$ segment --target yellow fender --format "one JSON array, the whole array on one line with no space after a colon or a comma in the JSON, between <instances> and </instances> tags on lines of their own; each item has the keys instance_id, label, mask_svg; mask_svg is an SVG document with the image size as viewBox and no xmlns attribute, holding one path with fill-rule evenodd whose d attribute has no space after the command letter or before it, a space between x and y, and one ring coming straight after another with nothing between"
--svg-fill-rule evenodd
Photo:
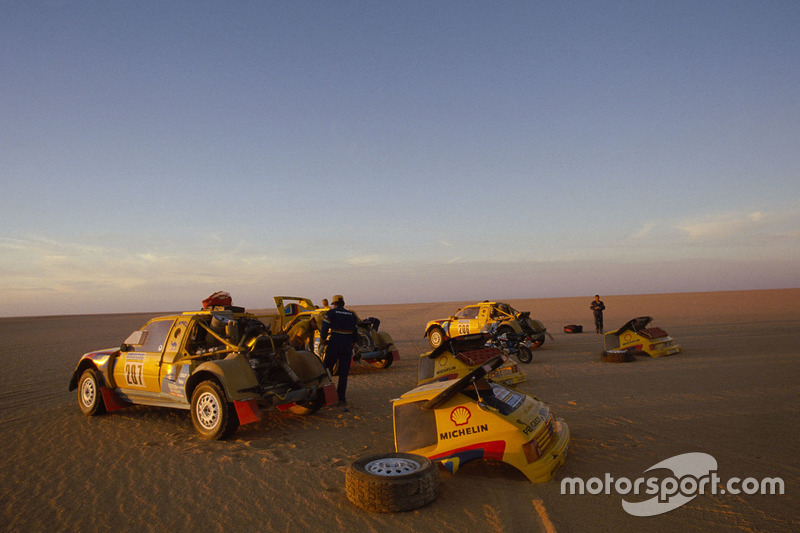
<instances>
[{"instance_id":1,"label":"yellow fender","mask_svg":"<svg viewBox=\"0 0 800 533\"><path fill-rule=\"evenodd\" d=\"M196 381L201 380L203 372L208 372L217 377L224 390L228 400L233 401L247 400L257 396L251 389L257 388L259 384L255 375L247 360L242 354L234 353L221 360L204 362L194 371L187 386L187 390L194 387Z\"/></svg>"}]
</instances>

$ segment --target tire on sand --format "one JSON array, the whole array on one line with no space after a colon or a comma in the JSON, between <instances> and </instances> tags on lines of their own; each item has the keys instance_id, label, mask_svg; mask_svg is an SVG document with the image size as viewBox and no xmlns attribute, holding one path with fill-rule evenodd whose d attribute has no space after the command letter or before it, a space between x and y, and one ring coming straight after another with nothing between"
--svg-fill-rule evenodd
<instances>
[{"instance_id":1,"label":"tire on sand","mask_svg":"<svg viewBox=\"0 0 800 533\"><path fill-rule=\"evenodd\" d=\"M601 357L601 362L612 363L623 363L635 361L635 358L633 354L630 350L611 350L602 352Z\"/></svg>"},{"instance_id":2,"label":"tire on sand","mask_svg":"<svg viewBox=\"0 0 800 533\"><path fill-rule=\"evenodd\" d=\"M533 356L531 350L527 346L519 345L518 350L517 357L521 363L528 364L532 362Z\"/></svg>"},{"instance_id":3,"label":"tire on sand","mask_svg":"<svg viewBox=\"0 0 800 533\"><path fill-rule=\"evenodd\" d=\"M355 505L365 510L375 512L398 512L416 509L434 501L438 495L439 481L439 472L436 464L422 456L405 453L391 453L367 456L352 463L346 473L346 497Z\"/></svg>"},{"instance_id":4,"label":"tire on sand","mask_svg":"<svg viewBox=\"0 0 800 533\"><path fill-rule=\"evenodd\" d=\"M193 392L191 399L191 415L193 424L199 436L206 440L218 440L223 439L233 434L239 426L239 420L235 409L232 404L228 402L226 397L219 385L211 380L200 382Z\"/></svg>"},{"instance_id":5,"label":"tire on sand","mask_svg":"<svg viewBox=\"0 0 800 533\"><path fill-rule=\"evenodd\" d=\"M81 375L78 386L78 395L79 405L83 413L88 416L93 416L105 413L106 409L101 395L100 384L97 371L92 368L87 368Z\"/></svg>"},{"instance_id":6,"label":"tire on sand","mask_svg":"<svg viewBox=\"0 0 800 533\"><path fill-rule=\"evenodd\" d=\"M289 411L298 415L307 415L315 412L325 405L325 397L324 392L321 388L318 389L314 398L305 402L298 402L289 407Z\"/></svg>"},{"instance_id":7,"label":"tire on sand","mask_svg":"<svg viewBox=\"0 0 800 533\"><path fill-rule=\"evenodd\" d=\"M372 365L377 368L382 369L388 368L388 367L392 365L393 361L393 357L389 356L385 359L373 362Z\"/></svg>"}]
</instances>

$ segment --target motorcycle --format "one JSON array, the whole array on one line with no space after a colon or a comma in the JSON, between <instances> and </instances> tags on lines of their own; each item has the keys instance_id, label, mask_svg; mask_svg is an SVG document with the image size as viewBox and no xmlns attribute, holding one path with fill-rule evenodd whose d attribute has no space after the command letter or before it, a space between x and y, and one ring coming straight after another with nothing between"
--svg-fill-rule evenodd
<instances>
[{"instance_id":1,"label":"motorcycle","mask_svg":"<svg viewBox=\"0 0 800 533\"><path fill-rule=\"evenodd\" d=\"M490 337L486 345L500 349L506 353L509 357L514 356L522 363L527 364L531 363L533 357L531 348L533 343L528 333L517 333L510 331L503 331L498 334L497 324L495 323L488 326L488 331Z\"/></svg>"}]
</instances>

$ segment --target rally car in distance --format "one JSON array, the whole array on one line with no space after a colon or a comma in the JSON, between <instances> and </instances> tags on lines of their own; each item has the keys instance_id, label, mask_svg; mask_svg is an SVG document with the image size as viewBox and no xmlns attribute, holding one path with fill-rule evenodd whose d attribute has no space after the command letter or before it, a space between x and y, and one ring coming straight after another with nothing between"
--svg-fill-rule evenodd
<instances>
[{"instance_id":1,"label":"rally car in distance","mask_svg":"<svg viewBox=\"0 0 800 533\"><path fill-rule=\"evenodd\" d=\"M319 331L325 313L330 309L327 307L319 308L308 298L288 296L275 296L274 300L277 307L277 314L260 316L264 320L270 325L271 331L289 334L295 326L305 321L311 321L314 330L313 345L307 346L323 360L324 356L319 347L320 336ZM385 331L379 331L380 321L376 318L370 317L358 322L358 339L354 348L353 360L369 363L378 368L386 368L399 358L399 352L395 347L391 335Z\"/></svg>"},{"instance_id":2,"label":"rally car in distance","mask_svg":"<svg viewBox=\"0 0 800 533\"><path fill-rule=\"evenodd\" d=\"M78 402L83 413L90 416L136 404L150 405L189 410L196 431L202 439L222 439L234 433L239 426L261 419L261 410L270 407L306 414L337 401L336 390L328 373L313 353L290 348L285 335L271 335L266 325L240 307L214 306L203 310L153 318L127 338L121 346L88 353L82 356L70 379L69 390L78 389Z\"/></svg>"},{"instance_id":3,"label":"rally car in distance","mask_svg":"<svg viewBox=\"0 0 800 533\"><path fill-rule=\"evenodd\" d=\"M491 336L487 332L469 335L464 335L445 340L440 346L429 352L420 355L418 370L418 386L431 382L453 380L464 376L493 358L504 353L500 348L486 345ZM489 373L488 378L493 381L509 385L514 385L525 381L525 375L513 361L506 360L503 364Z\"/></svg>"},{"instance_id":4,"label":"rally car in distance","mask_svg":"<svg viewBox=\"0 0 800 533\"><path fill-rule=\"evenodd\" d=\"M569 428L563 420L555 419L548 406L538 399L498 383L485 379L488 374L503 364L506 357L501 355L491 359L459 379L429 383L418 387L393 400L395 451L423 456L433 461L439 461L453 474L465 463L478 459L500 460L517 468L533 483L547 482L565 462L570 438Z\"/></svg>"},{"instance_id":5,"label":"rally car in distance","mask_svg":"<svg viewBox=\"0 0 800 533\"><path fill-rule=\"evenodd\" d=\"M654 318L647 316L633 318L618 329L604 334L604 347L606 352L614 352L625 351L635 354L642 354L657 357L675 354L681 351L681 346L675 343L671 336L664 330L658 327L648 327Z\"/></svg>"},{"instance_id":6,"label":"rally car in distance","mask_svg":"<svg viewBox=\"0 0 800 533\"><path fill-rule=\"evenodd\" d=\"M438 348L446 339L457 336L478 333L485 330L488 324L497 323L497 334L510 333L526 333L530 336L533 349L537 348L543 344L545 339L546 329L541 322L530 318L530 312L519 312L506 303L494 301L486 301L470 305L458 310L456 314L446 319L439 319L428 322L423 336L427 337L432 348Z\"/></svg>"}]
</instances>

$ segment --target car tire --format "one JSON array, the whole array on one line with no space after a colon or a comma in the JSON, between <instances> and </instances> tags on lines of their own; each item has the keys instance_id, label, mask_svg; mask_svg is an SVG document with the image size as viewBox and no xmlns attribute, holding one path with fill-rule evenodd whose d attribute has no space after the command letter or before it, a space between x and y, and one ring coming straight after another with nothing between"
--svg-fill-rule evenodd
<instances>
[{"instance_id":1,"label":"car tire","mask_svg":"<svg viewBox=\"0 0 800 533\"><path fill-rule=\"evenodd\" d=\"M235 432L239 425L238 417L234 408L227 400L219 385L212 381L208 380L200 383L192 392L191 411L192 421L196 431L203 440L218 440L226 438Z\"/></svg>"},{"instance_id":2,"label":"car tire","mask_svg":"<svg viewBox=\"0 0 800 533\"><path fill-rule=\"evenodd\" d=\"M442 345L444 341L444 331L438 327L434 327L429 330L428 334L428 338L430 346L435 349Z\"/></svg>"},{"instance_id":3,"label":"car tire","mask_svg":"<svg viewBox=\"0 0 800 533\"><path fill-rule=\"evenodd\" d=\"M324 392L321 388L318 389L315 397L309 401L296 403L289 408L289 411L298 415L308 415L318 410L325 405L325 397Z\"/></svg>"},{"instance_id":4,"label":"car tire","mask_svg":"<svg viewBox=\"0 0 800 533\"><path fill-rule=\"evenodd\" d=\"M352 463L346 473L346 497L355 505L365 510L375 512L398 512L412 510L428 504L435 500L438 495L439 485L439 472L436 464L422 456L405 453L391 453L367 456Z\"/></svg>"},{"instance_id":5,"label":"car tire","mask_svg":"<svg viewBox=\"0 0 800 533\"><path fill-rule=\"evenodd\" d=\"M528 364L532 362L533 356L531 350L527 346L519 345L518 350L517 357L521 363Z\"/></svg>"},{"instance_id":6,"label":"car tire","mask_svg":"<svg viewBox=\"0 0 800 533\"><path fill-rule=\"evenodd\" d=\"M498 337L504 334L512 334L514 333L514 329L512 327L508 326L501 326L497 328L496 332L496 336Z\"/></svg>"},{"instance_id":7,"label":"car tire","mask_svg":"<svg viewBox=\"0 0 800 533\"><path fill-rule=\"evenodd\" d=\"M602 362L611 363L622 363L635 361L635 358L631 350L614 350L612 351L606 351L602 352L601 359Z\"/></svg>"},{"instance_id":8,"label":"car tire","mask_svg":"<svg viewBox=\"0 0 800 533\"><path fill-rule=\"evenodd\" d=\"M386 359L376 361L372 363L372 365L378 368L383 369L387 368L392 365L393 361L393 357L389 354Z\"/></svg>"},{"instance_id":9,"label":"car tire","mask_svg":"<svg viewBox=\"0 0 800 533\"><path fill-rule=\"evenodd\" d=\"M88 416L93 416L105 413L106 409L102 397L98 375L96 369L90 368L83 371L78 386L78 399L80 408L83 413Z\"/></svg>"}]
</instances>

